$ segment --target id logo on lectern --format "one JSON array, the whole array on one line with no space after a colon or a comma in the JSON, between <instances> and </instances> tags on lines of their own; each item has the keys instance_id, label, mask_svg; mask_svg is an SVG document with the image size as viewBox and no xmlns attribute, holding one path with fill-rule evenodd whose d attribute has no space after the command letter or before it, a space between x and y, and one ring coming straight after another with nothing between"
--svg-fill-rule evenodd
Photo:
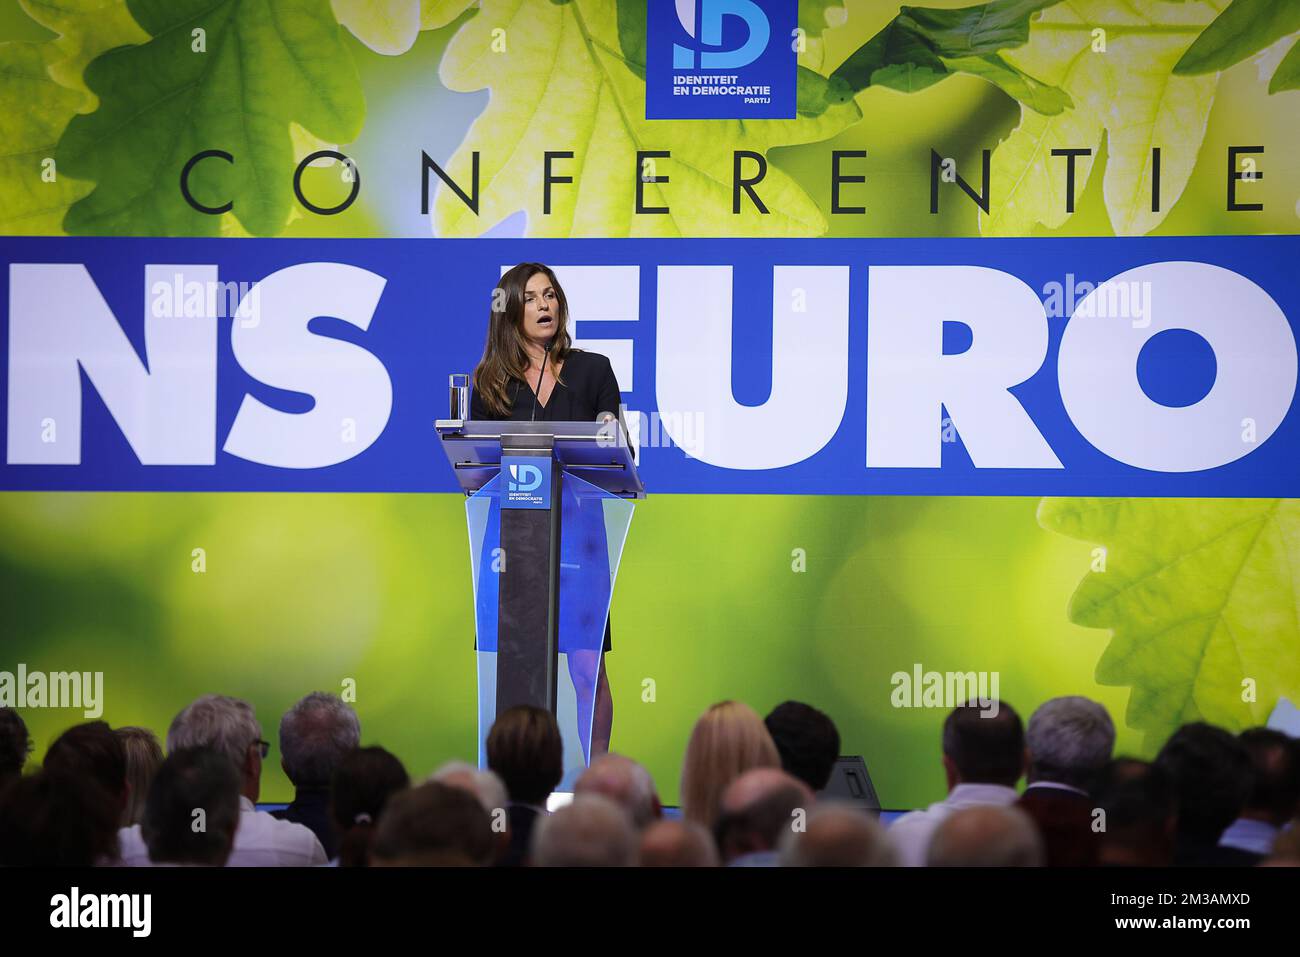
<instances>
[{"instance_id":1,"label":"id logo on lectern","mask_svg":"<svg viewBox=\"0 0 1300 957\"><path fill-rule=\"evenodd\" d=\"M534 456L502 456L502 471L506 485L502 503L502 508L525 508L546 509L550 507L550 482L551 462L549 458Z\"/></svg>"},{"instance_id":2,"label":"id logo on lectern","mask_svg":"<svg viewBox=\"0 0 1300 957\"><path fill-rule=\"evenodd\" d=\"M797 0L659 0L648 4L646 59L646 116L650 119L788 119L796 117L796 52Z\"/></svg>"}]
</instances>

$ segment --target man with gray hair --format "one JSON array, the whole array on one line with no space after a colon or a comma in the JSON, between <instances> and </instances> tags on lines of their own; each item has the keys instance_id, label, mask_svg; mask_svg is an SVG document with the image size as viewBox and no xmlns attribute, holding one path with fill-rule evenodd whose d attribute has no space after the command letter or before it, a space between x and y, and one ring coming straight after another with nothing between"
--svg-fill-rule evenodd
<instances>
[{"instance_id":1,"label":"man with gray hair","mask_svg":"<svg viewBox=\"0 0 1300 957\"><path fill-rule=\"evenodd\" d=\"M955 812L944 820L935 831L927 850L926 865L932 867L1042 867L1045 860L1042 840L1034 824L1024 812L1013 806L986 805L969 807Z\"/></svg>"},{"instance_id":2,"label":"man with gray hair","mask_svg":"<svg viewBox=\"0 0 1300 957\"><path fill-rule=\"evenodd\" d=\"M269 752L270 744L262 739L262 729L249 702L222 695L205 695L195 700L174 718L168 731L166 744L169 755L183 748L208 747L226 756L239 771L241 785L239 821L227 866L318 866L328 863L323 848L311 830L299 824L278 820L269 814L256 810L263 761ZM140 824L119 831L122 862L128 866L148 866L148 850L142 838Z\"/></svg>"},{"instance_id":3,"label":"man with gray hair","mask_svg":"<svg viewBox=\"0 0 1300 957\"><path fill-rule=\"evenodd\" d=\"M427 780L442 783L459 788L473 794L491 817L497 816L497 812L503 811L509 802L506 788L500 777L490 770L477 768L464 761L454 760L445 763L432 773Z\"/></svg>"},{"instance_id":4,"label":"man with gray hair","mask_svg":"<svg viewBox=\"0 0 1300 957\"><path fill-rule=\"evenodd\" d=\"M307 695L292 706L282 717L279 728L281 767L295 788L295 799L285 808L271 812L276 818L304 825L316 835L330 860L337 856L339 842L329 810L331 783L335 772L346 755L360 746L360 723L355 711L336 695L318 691Z\"/></svg>"},{"instance_id":5,"label":"man with gray hair","mask_svg":"<svg viewBox=\"0 0 1300 957\"><path fill-rule=\"evenodd\" d=\"M885 829L873 815L847 802L820 802L809 813L803 830L791 830L784 835L779 846L779 867L867 867L894 866L895 859L886 837Z\"/></svg>"},{"instance_id":6,"label":"man with gray hair","mask_svg":"<svg viewBox=\"0 0 1300 957\"><path fill-rule=\"evenodd\" d=\"M589 766L578 778L574 786L575 795L587 793L603 794L623 807L629 814L638 831L643 830L660 815L660 807L652 777L644 767L631 759L617 753L607 753L594 759Z\"/></svg>"},{"instance_id":7,"label":"man with gray hair","mask_svg":"<svg viewBox=\"0 0 1300 957\"><path fill-rule=\"evenodd\" d=\"M638 836L629 816L620 806L605 796L591 793L575 796L573 801L537 822L532 835L530 860L534 867L635 867L638 862Z\"/></svg>"},{"instance_id":8,"label":"man with gray hair","mask_svg":"<svg viewBox=\"0 0 1300 957\"><path fill-rule=\"evenodd\" d=\"M1043 838L1048 866L1095 867L1101 838L1093 828L1095 802L1090 795L1096 777L1111 759L1115 738L1115 728L1104 706L1080 695L1050 698L1033 713L1026 729L1027 788L1016 804L1034 821Z\"/></svg>"}]
</instances>

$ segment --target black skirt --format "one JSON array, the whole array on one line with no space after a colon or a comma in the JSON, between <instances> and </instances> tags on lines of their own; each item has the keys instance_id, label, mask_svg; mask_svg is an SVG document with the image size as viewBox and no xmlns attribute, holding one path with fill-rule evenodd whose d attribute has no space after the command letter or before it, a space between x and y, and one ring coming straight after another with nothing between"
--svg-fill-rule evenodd
<instances>
[{"instance_id":1,"label":"black skirt","mask_svg":"<svg viewBox=\"0 0 1300 957\"><path fill-rule=\"evenodd\" d=\"M610 618L607 617L602 653L603 654L612 650ZM474 648L477 652L477 639L475 635L474 642Z\"/></svg>"}]
</instances>

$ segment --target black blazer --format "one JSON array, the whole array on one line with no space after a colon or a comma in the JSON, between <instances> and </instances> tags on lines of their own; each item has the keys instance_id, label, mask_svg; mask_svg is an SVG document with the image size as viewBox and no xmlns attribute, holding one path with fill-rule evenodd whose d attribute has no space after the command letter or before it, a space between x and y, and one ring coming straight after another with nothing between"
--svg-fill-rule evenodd
<instances>
[{"instance_id":1,"label":"black blazer","mask_svg":"<svg viewBox=\"0 0 1300 957\"><path fill-rule=\"evenodd\" d=\"M594 421L600 412L619 413L620 389L608 358L600 354L573 348L566 357L560 373L560 381L555 383L547 402L543 405L535 400L533 390L524 380L513 380L507 387L507 394L513 399L510 413L504 416L491 412L474 389L470 406L470 419L478 420Z\"/></svg>"},{"instance_id":2,"label":"black blazer","mask_svg":"<svg viewBox=\"0 0 1300 957\"><path fill-rule=\"evenodd\" d=\"M297 788L293 802L284 807L270 812L273 817L308 827L319 839L328 859L336 858L339 853L339 838L335 831L333 821L329 811L330 793L328 788Z\"/></svg>"},{"instance_id":3,"label":"black blazer","mask_svg":"<svg viewBox=\"0 0 1300 957\"><path fill-rule=\"evenodd\" d=\"M470 419L475 420L594 421L599 413L610 412L622 418L620 411L620 389L608 358L600 354L573 348L567 355L560 373L561 381L554 383L552 391L545 405L536 402L532 389L523 380L514 380L508 387L508 395L513 398L510 415L502 416L491 412L481 400L477 390L473 391L470 406ZM603 650L608 651L612 649L610 624L607 618Z\"/></svg>"},{"instance_id":4,"label":"black blazer","mask_svg":"<svg viewBox=\"0 0 1300 957\"><path fill-rule=\"evenodd\" d=\"M1087 795L1061 789L1029 785L1016 803L1037 825L1044 842L1048 867L1091 867L1096 865L1101 835L1092 830L1092 810L1096 802Z\"/></svg>"}]
</instances>

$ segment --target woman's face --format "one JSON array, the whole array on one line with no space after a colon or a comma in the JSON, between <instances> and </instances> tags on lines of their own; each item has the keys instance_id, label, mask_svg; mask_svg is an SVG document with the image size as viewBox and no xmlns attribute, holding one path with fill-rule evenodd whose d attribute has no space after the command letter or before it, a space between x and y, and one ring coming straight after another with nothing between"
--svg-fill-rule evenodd
<instances>
[{"instance_id":1,"label":"woman's face","mask_svg":"<svg viewBox=\"0 0 1300 957\"><path fill-rule=\"evenodd\" d=\"M560 311L558 297L552 284L546 273L540 272L532 276L527 282L525 287L522 329L526 338L539 344L543 345L554 336L559 325Z\"/></svg>"}]
</instances>

